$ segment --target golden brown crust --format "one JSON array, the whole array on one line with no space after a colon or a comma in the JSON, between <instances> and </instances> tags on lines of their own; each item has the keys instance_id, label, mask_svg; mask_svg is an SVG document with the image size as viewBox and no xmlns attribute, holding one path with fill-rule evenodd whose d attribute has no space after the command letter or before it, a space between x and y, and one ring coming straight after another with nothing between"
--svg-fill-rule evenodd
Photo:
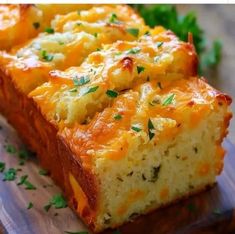
<instances>
[{"instance_id":1,"label":"golden brown crust","mask_svg":"<svg viewBox=\"0 0 235 234\"><path fill-rule=\"evenodd\" d=\"M53 125L46 121L40 111L32 100L28 98L17 90L11 81L10 77L6 76L0 70L0 78L1 82L0 87L1 91L0 94L0 111L5 115L12 126L14 126L19 133L24 142L29 146L31 150L36 151L40 162L44 168L48 169L51 173L52 177L63 189L64 183L62 167L58 156L56 139L57 129Z\"/></svg>"}]
</instances>

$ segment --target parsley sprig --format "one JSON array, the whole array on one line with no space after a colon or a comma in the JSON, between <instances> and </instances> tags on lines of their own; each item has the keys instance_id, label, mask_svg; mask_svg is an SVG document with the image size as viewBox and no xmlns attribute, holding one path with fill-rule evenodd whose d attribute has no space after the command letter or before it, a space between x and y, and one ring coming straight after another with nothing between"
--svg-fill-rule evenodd
<instances>
[{"instance_id":1,"label":"parsley sprig","mask_svg":"<svg viewBox=\"0 0 235 234\"><path fill-rule=\"evenodd\" d=\"M53 196L47 205L44 206L44 209L47 213L52 206L57 209L65 208L67 207L67 203L64 197L60 194L57 194Z\"/></svg>"}]
</instances>

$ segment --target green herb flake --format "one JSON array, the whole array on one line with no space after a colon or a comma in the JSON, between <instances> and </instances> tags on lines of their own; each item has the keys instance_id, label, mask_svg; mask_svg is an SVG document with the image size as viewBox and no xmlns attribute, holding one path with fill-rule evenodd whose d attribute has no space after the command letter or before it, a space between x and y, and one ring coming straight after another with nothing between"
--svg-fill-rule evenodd
<instances>
[{"instance_id":1,"label":"green herb flake","mask_svg":"<svg viewBox=\"0 0 235 234\"><path fill-rule=\"evenodd\" d=\"M36 188L33 184L26 180L24 183L26 191L27 190L36 190Z\"/></svg>"},{"instance_id":2,"label":"green herb flake","mask_svg":"<svg viewBox=\"0 0 235 234\"><path fill-rule=\"evenodd\" d=\"M142 50L140 48L136 47L137 48L133 48L127 51L127 54L136 54L140 52Z\"/></svg>"},{"instance_id":3,"label":"green herb flake","mask_svg":"<svg viewBox=\"0 0 235 234\"><path fill-rule=\"evenodd\" d=\"M148 121L148 129L149 139L151 140L155 135L156 134L152 131L155 130L154 126L150 118Z\"/></svg>"},{"instance_id":4,"label":"green herb flake","mask_svg":"<svg viewBox=\"0 0 235 234\"><path fill-rule=\"evenodd\" d=\"M117 120L118 120L122 119L122 115L118 114L116 114L115 116L114 114L114 119Z\"/></svg>"},{"instance_id":5,"label":"green herb flake","mask_svg":"<svg viewBox=\"0 0 235 234\"><path fill-rule=\"evenodd\" d=\"M33 25L34 28L37 29L40 27L40 23L38 22L34 22Z\"/></svg>"},{"instance_id":6,"label":"green herb flake","mask_svg":"<svg viewBox=\"0 0 235 234\"><path fill-rule=\"evenodd\" d=\"M166 98L163 102L162 104L163 106L167 106L173 103L173 102L175 95L176 94L172 94Z\"/></svg>"},{"instance_id":7,"label":"green herb flake","mask_svg":"<svg viewBox=\"0 0 235 234\"><path fill-rule=\"evenodd\" d=\"M82 95L81 96L87 95L87 94L95 92L99 87L100 86L96 86L92 87L87 87L82 91Z\"/></svg>"},{"instance_id":8,"label":"green herb flake","mask_svg":"<svg viewBox=\"0 0 235 234\"><path fill-rule=\"evenodd\" d=\"M42 49L41 54L42 58L46 61L49 62L53 60L54 56L52 54L48 54L47 51L43 50Z\"/></svg>"},{"instance_id":9,"label":"green herb flake","mask_svg":"<svg viewBox=\"0 0 235 234\"><path fill-rule=\"evenodd\" d=\"M18 151L18 155L20 159L23 159L27 160L30 156L30 152L29 151L25 149L22 149Z\"/></svg>"},{"instance_id":10,"label":"green herb flake","mask_svg":"<svg viewBox=\"0 0 235 234\"><path fill-rule=\"evenodd\" d=\"M67 203L63 196L61 194L57 194L53 196L47 205L44 206L44 209L47 213L52 206L53 206L57 209L65 208L67 207Z\"/></svg>"},{"instance_id":11,"label":"green herb flake","mask_svg":"<svg viewBox=\"0 0 235 234\"><path fill-rule=\"evenodd\" d=\"M149 30L148 32L147 30L144 35L149 36L150 34Z\"/></svg>"},{"instance_id":12,"label":"green herb flake","mask_svg":"<svg viewBox=\"0 0 235 234\"><path fill-rule=\"evenodd\" d=\"M19 162L20 167L21 166L25 165L25 160L24 159L20 159Z\"/></svg>"},{"instance_id":13,"label":"green herb flake","mask_svg":"<svg viewBox=\"0 0 235 234\"><path fill-rule=\"evenodd\" d=\"M39 172L40 175L47 176L49 174L48 170L42 169L40 169Z\"/></svg>"},{"instance_id":14,"label":"green herb flake","mask_svg":"<svg viewBox=\"0 0 235 234\"><path fill-rule=\"evenodd\" d=\"M157 42L156 44L158 49L159 48L163 45L163 42Z\"/></svg>"},{"instance_id":15,"label":"green herb flake","mask_svg":"<svg viewBox=\"0 0 235 234\"><path fill-rule=\"evenodd\" d=\"M46 28L45 31L46 32L49 34L53 34L54 33L54 29L52 28Z\"/></svg>"},{"instance_id":16,"label":"green herb flake","mask_svg":"<svg viewBox=\"0 0 235 234\"><path fill-rule=\"evenodd\" d=\"M3 180L4 181L12 181L16 179L17 170L13 168L8 169L7 171L5 171L3 175L4 175Z\"/></svg>"},{"instance_id":17,"label":"green herb flake","mask_svg":"<svg viewBox=\"0 0 235 234\"><path fill-rule=\"evenodd\" d=\"M5 169L5 163L0 161L0 173L2 173Z\"/></svg>"},{"instance_id":18,"label":"green herb flake","mask_svg":"<svg viewBox=\"0 0 235 234\"><path fill-rule=\"evenodd\" d=\"M20 177L20 181L16 184L19 186L19 185L23 185L26 180L27 180L28 176L29 175L24 175Z\"/></svg>"},{"instance_id":19,"label":"green herb flake","mask_svg":"<svg viewBox=\"0 0 235 234\"><path fill-rule=\"evenodd\" d=\"M117 92L113 90L107 90L106 93L106 95L112 98L116 98L118 96L118 92Z\"/></svg>"},{"instance_id":20,"label":"green herb flake","mask_svg":"<svg viewBox=\"0 0 235 234\"><path fill-rule=\"evenodd\" d=\"M112 13L109 19L109 22L112 23L116 23L117 21L117 15L114 13Z\"/></svg>"},{"instance_id":21,"label":"green herb flake","mask_svg":"<svg viewBox=\"0 0 235 234\"><path fill-rule=\"evenodd\" d=\"M79 231L77 232L65 231L66 234L90 234L86 231Z\"/></svg>"},{"instance_id":22,"label":"green herb flake","mask_svg":"<svg viewBox=\"0 0 235 234\"><path fill-rule=\"evenodd\" d=\"M95 32L94 34L94 38L95 36L97 39L98 33Z\"/></svg>"},{"instance_id":23,"label":"green herb flake","mask_svg":"<svg viewBox=\"0 0 235 234\"><path fill-rule=\"evenodd\" d=\"M16 184L19 185L17 186L24 185L26 190L36 190L36 187L31 183L26 179L28 179L28 175L24 175L20 177L20 181Z\"/></svg>"},{"instance_id":24,"label":"green herb flake","mask_svg":"<svg viewBox=\"0 0 235 234\"><path fill-rule=\"evenodd\" d=\"M145 68L141 66L137 66L137 73L139 74L145 70Z\"/></svg>"},{"instance_id":25,"label":"green herb flake","mask_svg":"<svg viewBox=\"0 0 235 234\"><path fill-rule=\"evenodd\" d=\"M131 129L136 132L141 132L139 131L143 130L136 125L132 125Z\"/></svg>"},{"instance_id":26,"label":"green herb flake","mask_svg":"<svg viewBox=\"0 0 235 234\"><path fill-rule=\"evenodd\" d=\"M129 28L125 30L130 34L135 37L138 37L139 33L139 29L137 28Z\"/></svg>"},{"instance_id":27,"label":"green herb flake","mask_svg":"<svg viewBox=\"0 0 235 234\"><path fill-rule=\"evenodd\" d=\"M78 79L77 77L73 78L73 82L75 86L81 86L88 83L89 82L90 82L89 76L82 76Z\"/></svg>"},{"instance_id":28,"label":"green herb flake","mask_svg":"<svg viewBox=\"0 0 235 234\"><path fill-rule=\"evenodd\" d=\"M33 203L31 202L29 202L27 208L28 210L32 208L33 208Z\"/></svg>"},{"instance_id":29,"label":"green herb flake","mask_svg":"<svg viewBox=\"0 0 235 234\"><path fill-rule=\"evenodd\" d=\"M68 91L70 92L77 92L77 88L73 88Z\"/></svg>"},{"instance_id":30,"label":"green herb flake","mask_svg":"<svg viewBox=\"0 0 235 234\"><path fill-rule=\"evenodd\" d=\"M76 24L77 26L81 26L83 24L81 22L77 22Z\"/></svg>"},{"instance_id":31,"label":"green herb flake","mask_svg":"<svg viewBox=\"0 0 235 234\"><path fill-rule=\"evenodd\" d=\"M10 144L9 144L5 146L5 149L7 153L11 154L15 154L17 151L15 146Z\"/></svg>"}]
</instances>

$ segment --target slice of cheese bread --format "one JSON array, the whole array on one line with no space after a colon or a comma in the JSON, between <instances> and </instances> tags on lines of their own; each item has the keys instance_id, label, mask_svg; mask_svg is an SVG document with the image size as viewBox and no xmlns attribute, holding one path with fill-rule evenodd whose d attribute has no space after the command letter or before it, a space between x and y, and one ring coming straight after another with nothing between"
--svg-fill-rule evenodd
<instances>
[{"instance_id":1,"label":"slice of cheese bread","mask_svg":"<svg viewBox=\"0 0 235 234\"><path fill-rule=\"evenodd\" d=\"M124 5L90 6L69 6L64 8L58 4L52 11L50 6L25 6L25 21L18 19L21 6L0 6L0 25L4 26L0 32L1 49L0 54L0 110L18 131L26 143L37 153L43 167L49 170L53 178L62 187L71 207L95 233L108 228L114 228L132 219L137 215L144 214L198 192L214 184L223 167L223 158L225 153L222 147L222 142L227 133L230 119L232 115L230 110L231 98L207 84L205 79L197 75L197 55L191 43L181 41L171 32L159 26L153 29L149 28L133 9ZM27 27L32 27L32 17L36 17L34 21L50 24L50 28L39 34L33 31L19 39L17 30ZM11 38L8 45L5 41L6 34ZM7 14L17 15L11 21ZM30 11L42 13L30 16ZM25 22L22 26L18 26L18 22ZM4 49L16 45L6 52Z\"/></svg>"}]
</instances>

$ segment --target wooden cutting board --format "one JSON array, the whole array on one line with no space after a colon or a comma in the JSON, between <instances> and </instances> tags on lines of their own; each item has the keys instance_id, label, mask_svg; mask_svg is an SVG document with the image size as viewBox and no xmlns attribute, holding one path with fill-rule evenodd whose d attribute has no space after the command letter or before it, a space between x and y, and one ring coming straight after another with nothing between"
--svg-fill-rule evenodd
<instances>
[{"instance_id":1,"label":"wooden cutting board","mask_svg":"<svg viewBox=\"0 0 235 234\"><path fill-rule=\"evenodd\" d=\"M52 196L61 192L48 176L39 175L40 168L35 157L30 158L23 166L20 166L17 152L24 147L22 143L14 130L4 120L0 115L0 161L6 162L6 169L13 168L20 169L17 173L17 177L15 181L2 181L3 176L0 172L0 234L61 234L67 231L75 232L88 231L84 225L69 208L59 209L51 208L47 213L43 208L48 202ZM224 145L227 150L227 155L225 159L225 167L222 175L218 177L218 183L214 188L169 207L161 209L148 215L140 217L134 221L123 226L117 231L108 231L105 233L142 234L183 233L196 233L194 234L203 233L235 233L235 148L229 141L225 141ZM32 184L36 186L37 190L25 190L24 186L16 186L21 175L28 175L28 179ZM27 209L29 202L33 203L32 209ZM11 146L16 146L16 153L15 153ZM6 152L13 151L13 153Z\"/></svg>"}]
</instances>

